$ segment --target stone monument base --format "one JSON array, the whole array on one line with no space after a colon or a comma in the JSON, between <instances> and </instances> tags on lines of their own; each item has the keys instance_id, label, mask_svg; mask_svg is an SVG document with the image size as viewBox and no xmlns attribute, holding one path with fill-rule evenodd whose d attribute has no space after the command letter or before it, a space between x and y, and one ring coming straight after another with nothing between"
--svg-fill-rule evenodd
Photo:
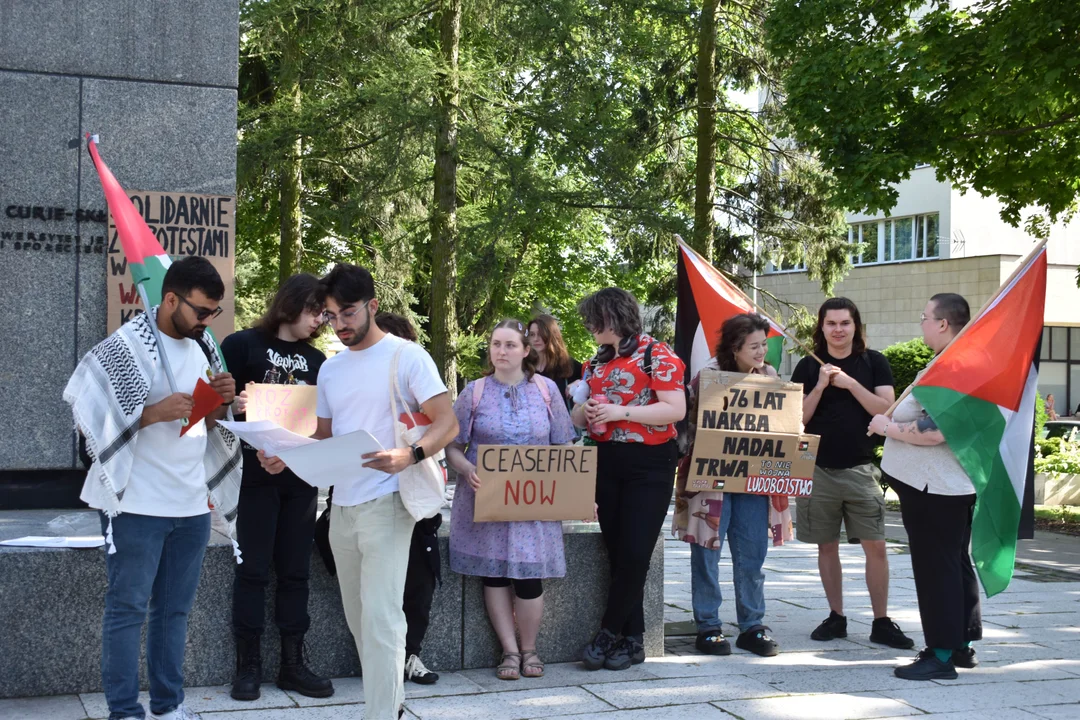
<instances>
[{"instance_id":1,"label":"stone monument base","mask_svg":"<svg viewBox=\"0 0 1080 720\"><path fill-rule=\"evenodd\" d=\"M0 663L0 698L100 692L101 625L106 584L104 549L32 549L0 546ZM546 662L573 662L599 626L607 594L609 566L598 525L575 522L563 523L568 576L545 581L545 616L537 647ZM481 581L450 572L448 560L448 509L440 533L443 585L436 591L430 626L423 647L423 662L435 672L496 666L501 650L486 615ZM230 684L234 669L234 645L231 633L231 602L234 561L229 543L215 533L206 554L200 584L189 624L184 684L191 686ZM329 575L317 551L312 559L310 610L312 622L307 638L313 671L332 677L356 675L360 669L354 642L345 621L337 580ZM77 511L15 511L0 513L0 540L27 535L95 535L100 529L95 511ZM657 542L645 591L646 653L650 658L663 655L663 540ZM266 607L267 631L263 638L264 679L272 681L278 672L278 635L274 623L273 578ZM145 662L140 662L145 687Z\"/></svg>"}]
</instances>

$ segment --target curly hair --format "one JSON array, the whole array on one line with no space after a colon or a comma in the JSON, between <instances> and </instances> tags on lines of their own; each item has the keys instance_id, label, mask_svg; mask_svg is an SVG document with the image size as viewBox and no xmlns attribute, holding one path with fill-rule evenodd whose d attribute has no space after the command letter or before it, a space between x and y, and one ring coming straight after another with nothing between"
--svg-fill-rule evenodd
<instances>
[{"instance_id":1,"label":"curly hair","mask_svg":"<svg viewBox=\"0 0 1080 720\"><path fill-rule=\"evenodd\" d=\"M761 330L767 334L770 328L769 322L763 317L754 313L748 313L735 315L727 319L722 325L719 338L715 350L715 356L720 370L739 372L735 356L742 348L748 335Z\"/></svg>"}]
</instances>

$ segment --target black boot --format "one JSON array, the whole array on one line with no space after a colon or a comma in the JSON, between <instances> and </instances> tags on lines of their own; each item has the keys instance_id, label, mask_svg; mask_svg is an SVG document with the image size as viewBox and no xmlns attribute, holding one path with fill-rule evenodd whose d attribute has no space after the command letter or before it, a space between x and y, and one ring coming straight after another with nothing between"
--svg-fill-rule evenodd
<instances>
[{"instance_id":1,"label":"black boot","mask_svg":"<svg viewBox=\"0 0 1080 720\"><path fill-rule=\"evenodd\" d=\"M298 635L281 636L281 654L280 671L277 684L282 690L289 690L297 692L308 697L319 698L331 697L334 693L334 689L330 680L319 676L312 672L306 665L304 659L303 641L304 635Z\"/></svg>"},{"instance_id":2,"label":"black boot","mask_svg":"<svg viewBox=\"0 0 1080 720\"><path fill-rule=\"evenodd\" d=\"M239 701L253 701L259 699L260 695L261 675L261 657L260 638L257 636L250 639L236 637L236 673L232 684L231 693L232 698Z\"/></svg>"}]
</instances>

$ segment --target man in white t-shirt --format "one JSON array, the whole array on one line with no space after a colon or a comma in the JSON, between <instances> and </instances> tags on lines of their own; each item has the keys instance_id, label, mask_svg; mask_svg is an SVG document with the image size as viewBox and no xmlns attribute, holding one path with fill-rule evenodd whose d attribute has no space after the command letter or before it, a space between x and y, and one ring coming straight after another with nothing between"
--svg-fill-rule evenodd
<instances>
[{"instance_id":1,"label":"man in white t-shirt","mask_svg":"<svg viewBox=\"0 0 1080 720\"><path fill-rule=\"evenodd\" d=\"M74 408L76 420L94 456L81 497L91 507L102 510L101 523L109 548L106 558L107 583L102 639L103 687L112 720L142 720L146 712L139 702L140 632L149 612L146 653L150 696L150 718L161 720L197 720L184 706L183 671L188 616L195 597L211 528L210 501L227 502L221 493L230 483L229 475L240 462L238 445L231 448L236 456L220 465L213 452L222 447L215 421L224 417L236 391L231 374L210 372L222 362L203 334L210 319L219 315L225 285L211 263L200 257L189 257L172 264L163 279L161 304L147 316L141 314L86 354L64 394ZM180 433L194 408L193 392L201 378L222 396L224 404ZM95 412L95 396L104 399L107 392L109 406L131 406L121 417ZM118 418L132 423L117 439L109 435ZM130 471L113 462L121 451L130 453ZM177 388L173 393L160 354L166 357Z\"/></svg>"},{"instance_id":2,"label":"man in white t-shirt","mask_svg":"<svg viewBox=\"0 0 1080 720\"><path fill-rule=\"evenodd\" d=\"M346 618L355 639L364 673L365 713L366 720L395 720L403 714L406 621L402 601L414 522L399 497L397 472L443 449L457 435L458 427L447 389L434 362L422 347L383 332L374 321L378 308L372 276L364 267L339 263L321 282L325 297L326 318L347 350L327 360L319 371L317 405L318 427L314 437L319 439L366 429L388 450L362 455L363 466L382 471L378 476L335 483L329 536L337 567ZM399 350L397 374L400 391L412 411L422 411L432 423L420 442L409 448L397 448L390 399L390 362ZM280 472L285 466L278 458L260 458L268 472Z\"/></svg>"}]
</instances>

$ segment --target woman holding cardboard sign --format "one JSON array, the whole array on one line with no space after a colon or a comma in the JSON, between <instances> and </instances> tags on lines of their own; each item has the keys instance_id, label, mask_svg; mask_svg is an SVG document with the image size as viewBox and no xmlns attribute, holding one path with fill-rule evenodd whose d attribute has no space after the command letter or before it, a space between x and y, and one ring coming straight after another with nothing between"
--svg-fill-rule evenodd
<instances>
[{"instance_id":1,"label":"woman holding cardboard sign","mask_svg":"<svg viewBox=\"0 0 1080 720\"><path fill-rule=\"evenodd\" d=\"M542 578L563 577L566 571L561 521L474 522L475 494L481 482L477 474L477 452L480 445L556 445L569 443L575 437L569 414L554 382L535 373L537 354L528 342L526 326L511 318L498 323L489 340L489 367L484 377L467 385L453 406L461 429L454 443L447 447L447 461L466 482L458 482L451 513L450 566L455 572L482 578L489 617L504 651L495 676L506 681L543 676L545 668L535 649L543 611ZM521 642L515 637L515 616Z\"/></svg>"},{"instance_id":2,"label":"woman holding cardboard sign","mask_svg":"<svg viewBox=\"0 0 1080 720\"><path fill-rule=\"evenodd\" d=\"M587 669L623 670L645 660L643 593L651 557L670 504L677 453L675 424L685 416L684 365L669 346L645 334L638 303L630 293L618 288L606 288L582 300L578 310L600 348L583 373L590 398L575 408L573 418L578 427L590 426L589 436L598 446L596 489L599 521L611 564L611 583L601 628L583 651L583 663Z\"/></svg>"},{"instance_id":3,"label":"woman holding cardboard sign","mask_svg":"<svg viewBox=\"0 0 1080 720\"><path fill-rule=\"evenodd\" d=\"M768 537L764 529L770 525L770 496L743 493L687 492L687 483L696 432L699 374L691 381L688 435L691 449L680 464L676 486L676 505L672 533L691 545L691 577L692 603L697 631L696 648L704 654L729 655L732 647L723 634L719 611L722 601L718 575L718 565L725 536L728 540L733 564L737 619L740 630L736 646L765 657L779 654L778 644L769 637L763 624L765 606L763 565L768 549ZM706 367L732 372L759 374L777 378L776 370L765 363L769 322L757 314L738 314L723 322L715 356Z\"/></svg>"}]
</instances>

